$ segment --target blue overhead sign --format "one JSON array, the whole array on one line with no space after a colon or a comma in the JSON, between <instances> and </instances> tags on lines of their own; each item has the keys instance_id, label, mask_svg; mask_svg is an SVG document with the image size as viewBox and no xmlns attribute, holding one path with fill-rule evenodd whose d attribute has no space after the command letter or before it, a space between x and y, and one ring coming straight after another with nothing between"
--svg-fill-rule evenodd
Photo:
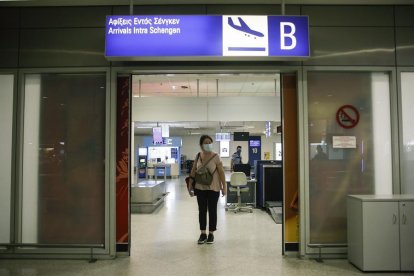
<instances>
[{"instance_id":1,"label":"blue overhead sign","mask_svg":"<svg viewBox=\"0 0 414 276\"><path fill-rule=\"evenodd\" d=\"M309 57L309 42L308 17L304 16L201 16L179 15L150 15L146 16L107 16L106 23L106 44L105 53L107 58L115 60L122 60L161 57L187 57L191 58L224 57L295 57L304 58Z\"/></svg>"}]
</instances>

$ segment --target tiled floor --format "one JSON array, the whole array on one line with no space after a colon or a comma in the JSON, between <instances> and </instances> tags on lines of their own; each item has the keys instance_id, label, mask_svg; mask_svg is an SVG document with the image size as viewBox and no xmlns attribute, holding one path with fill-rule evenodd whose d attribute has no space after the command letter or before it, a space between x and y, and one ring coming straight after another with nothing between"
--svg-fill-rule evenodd
<instances>
[{"instance_id":1,"label":"tiled floor","mask_svg":"<svg viewBox=\"0 0 414 276\"><path fill-rule=\"evenodd\" d=\"M132 215L132 248L131 257L124 257L113 260L98 261L92 265L85 261L41 260L0 260L0 276L7 275L107 275L261 275L346 275L362 274L345 260L327 260L322 263L318 263L312 260L301 260L294 257L282 257L281 252L281 225L276 225L267 213L257 209L252 213L226 213L224 209L225 199L221 198L219 202L218 229L215 236L216 240L215 244L196 245L199 234L198 227L196 199L188 196L182 181L174 180L168 182L168 195L164 206L152 214L138 215Z\"/></svg>"}]
</instances>

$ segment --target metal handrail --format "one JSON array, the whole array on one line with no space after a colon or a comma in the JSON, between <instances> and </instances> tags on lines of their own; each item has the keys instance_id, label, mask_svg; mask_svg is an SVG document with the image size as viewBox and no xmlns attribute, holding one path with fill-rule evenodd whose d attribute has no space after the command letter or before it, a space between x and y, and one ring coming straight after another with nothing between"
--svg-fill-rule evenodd
<instances>
[{"instance_id":1,"label":"metal handrail","mask_svg":"<svg viewBox=\"0 0 414 276\"><path fill-rule=\"evenodd\" d=\"M97 259L93 257L93 249L96 248L103 248L106 246L103 244L40 244L20 243L0 243L0 247L6 247L6 249L13 248L21 247L48 248L90 248L90 256L89 263L93 263L97 261Z\"/></svg>"}]
</instances>

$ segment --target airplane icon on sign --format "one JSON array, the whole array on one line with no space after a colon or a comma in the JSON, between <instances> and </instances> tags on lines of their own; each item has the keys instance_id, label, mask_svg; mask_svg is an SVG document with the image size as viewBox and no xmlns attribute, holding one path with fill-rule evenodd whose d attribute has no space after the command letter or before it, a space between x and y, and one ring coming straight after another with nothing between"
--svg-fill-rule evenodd
<instances>
[{"instance_id":1,"label":"airplane icon on sign","mask_svg":"<svg viewBox=\"0 0 414 276\"><path fill-rule=\"evenodd\" d=\"M245 33L245 35L252 35L258 37L264 37L264 34L260 32L253 30L249 27L241 17L238 17L238 18L240 25L236 25L231 17L229 17L228 20L228 24L233 28L237 30Z\"/></svg>"}]
</instances>

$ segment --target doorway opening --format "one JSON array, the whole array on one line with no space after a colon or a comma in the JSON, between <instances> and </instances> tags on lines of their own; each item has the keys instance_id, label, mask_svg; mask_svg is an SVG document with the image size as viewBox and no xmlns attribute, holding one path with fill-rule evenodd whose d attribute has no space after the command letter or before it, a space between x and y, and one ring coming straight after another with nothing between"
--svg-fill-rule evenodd
<instances>
[{"instance_id":1,"label":"doorway opening","mask_svg":"<svg viewBox=\"0 0 414 276\"><path fill-rule=\"evenodd\" d=\"M283 148L282 83L283 76L279 74L160 74L156 75L133 75L129 78L131 123L129 149L129 172L131 200L130 208L128 244L131 245L131 237L146 237L142 239L132 238L140 249L149 240L155 241L159 238L156 233L170 231L168 227L173 228L180 227L179 232L185 235L197 235L197 203L195 199L188 196L183 178L188 175L196 155L200 151L198 140L202 134L209 134L214 139L214 151L220 155L228 180L231 174L231 158L239 145L242 149L242 162L249 166L245 176L257 181L241 199L255 208L252 214L231 214L224 210L238 198L229 193L226 197L220 199L218 205L218 234L224 233L222 238L229 239L228 233L240 227L235 222L248 224L255 221L239 239L245 239L257 234L257 227L264 231L257 239L257 244L267 245L270 237L283 255L285 248L285 230L283 224L286 220L285 207L285 183L283 175L283 156L281 152ZM289 195L289 210L294 206L294 196ZM294 75L293 89L296 94L296 79ZM185 220L180 216L188 209ZM297 207L295 220L297 226Z\"/></svg>"}]
</instances>

